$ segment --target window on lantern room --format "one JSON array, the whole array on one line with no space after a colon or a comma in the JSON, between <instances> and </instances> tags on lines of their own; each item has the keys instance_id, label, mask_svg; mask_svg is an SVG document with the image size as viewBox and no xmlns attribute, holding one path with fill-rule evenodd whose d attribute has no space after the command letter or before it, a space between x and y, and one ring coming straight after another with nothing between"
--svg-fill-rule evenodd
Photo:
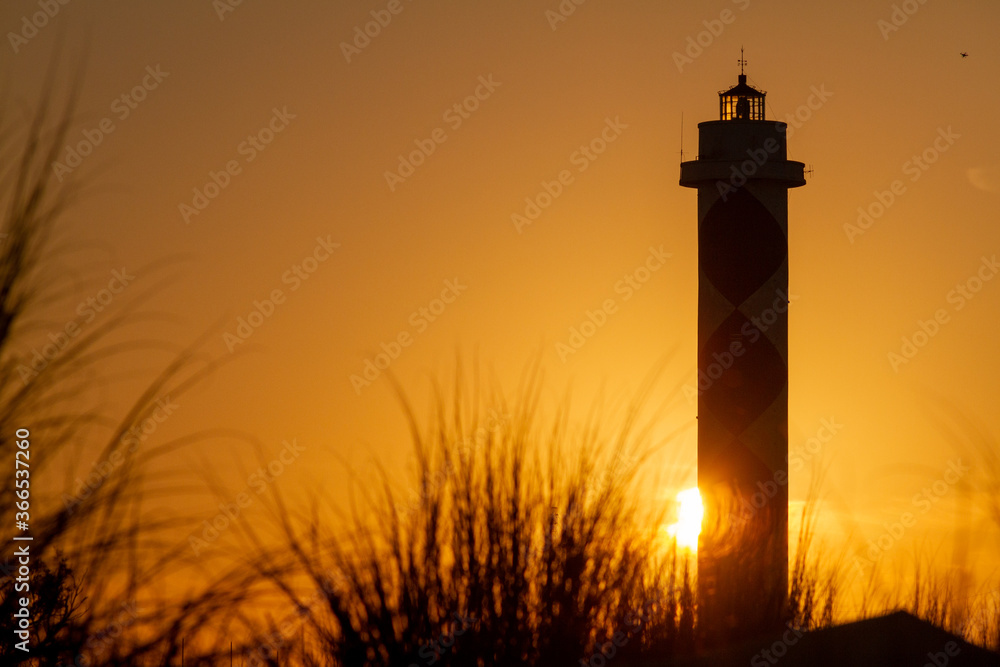
<instances>
[{"instance_id":1,"label":"window on lantern room","mask_svg":"<svg viewBox=\"0 0 1000 667\"><path fill-rule=\"evenodd\" d=\"M736 101L734 97L723 97L723 112L722 116L723 120L731 120L736 118Z\"/></svg>"},{"instance_id":2,"label":"window on lantern room","mask_svg":"<svg viewBox=\"0 0 1000 667\"><path fill-rule=\"evenodd\" d=\"M741 97L729 96L722 96L721 117L724 120L735 120L739 119L764 120L763 98L739 96Z\"/></svg>"}]
</instances>

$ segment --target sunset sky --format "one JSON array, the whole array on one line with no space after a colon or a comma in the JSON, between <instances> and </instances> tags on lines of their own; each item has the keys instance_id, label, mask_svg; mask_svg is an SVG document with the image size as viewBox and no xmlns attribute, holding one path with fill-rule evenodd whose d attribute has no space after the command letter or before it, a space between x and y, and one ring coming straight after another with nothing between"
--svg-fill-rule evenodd
<instances>
[{"instance_id":1,"label":"sunset sky","mask_svg":"<svg viewBox=\"0 0 1000 667\"><path fill-rule=\"evenodd\" d=\"M90 267L81 304L124 270L135 277L116 298L123 302L173 275L145 309L170 316L148 331L182 346L217 326L203 349L210 357L244 353L182 399L156 438L221 425L258 435L270 459L291 439L304 449L280 480L293 489L325 488L335 498L347 486L337 456L365 469L374 457L402 471L410 451L403 417L388 380L365 365L387 349L400 382L420 403L429 377L447 378L457 353L479 360L510 391L532 357L542 356L549 407L572 385L580 415L601 386L611 398L631 397L657 362L669 358L651 404L670 399L658 433L683 433L661 456L672 486L650 492L664 500L695 483L695 398L696 366L697 262L696 193L678 185L681 144L686 160L697 155L697 122L718 119L718 91L735 84L742 46L750 82L767 92L767 118L789 121L789 157L812 169L805 187L790 191L789 439L802 470L792 467L791 502L805 498L814 462L831 466L822 489L824 530L869 540L909 510L919 518L897 552L950 543L964 491L954 484L925 513L915 497L963 460L941 423L960 413L995 437L1000 432L997 333L1000 317L1000 127L995 79L1000 63L1000 6L989 0L813 3L749 0L679 3L595 0L492 3L186 0L170 2L11 0L1 5L5 121L18 126L31 115L60 42L56 91L63 98L77 72L83 75L76 121L58 173L90 188L64 219L66 262ZM205 454L234 489L246 484L256 460L233 442ZM974 533L971 559L984 575L1000 566L996 527ZM151 377L161 360L132 357L117 373L129 382ZM589 319L603 322L577 350L572 331ZM821 433L832 434L813 455L803 448Z\"/></svg>"}]
</instances>

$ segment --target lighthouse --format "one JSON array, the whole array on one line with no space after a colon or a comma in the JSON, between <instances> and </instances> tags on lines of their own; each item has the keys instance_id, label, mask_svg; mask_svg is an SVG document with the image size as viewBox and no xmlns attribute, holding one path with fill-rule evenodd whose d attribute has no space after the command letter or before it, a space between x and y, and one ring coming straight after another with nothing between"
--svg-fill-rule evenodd
<instances>
[{"instance_id":1,"label":"lighthouse","mask_svg":"<svg viewBox=\"0 0 1000 667\"><path fill-rule=\"evenodd\" d=\"M698 191L698 484L706 511L698 548L698 623L703 642L736 641L772 631L782 624L786 607L788 566L788 446L787 423L788 391L788 236L787 189L805 185L803 163L787 160L786 123L766 120L765 92L748 84L741 57L738 84L719 93L719 119L699 123L699 147L697 159L681 163L680 184Z\"/></svg>"}]
</instances>

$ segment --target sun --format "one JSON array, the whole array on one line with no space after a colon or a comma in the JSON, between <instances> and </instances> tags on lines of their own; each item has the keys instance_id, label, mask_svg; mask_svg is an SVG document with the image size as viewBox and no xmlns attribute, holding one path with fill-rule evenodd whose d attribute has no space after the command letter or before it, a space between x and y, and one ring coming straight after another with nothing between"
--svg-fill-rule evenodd
<instances>
[{"instance_id":1,"label":"sun","mask_svg":"<svg viewBox=\"0 0 1000 667\"><path fill-rule=\"evenodd\" d=\"M677 517L677 522L666 527L667 533L676 540L678 546L697 552L699 536L704 512L701 496L697 486L680 492L675 496L678 504Z\"/></svg>"}]
</instances>

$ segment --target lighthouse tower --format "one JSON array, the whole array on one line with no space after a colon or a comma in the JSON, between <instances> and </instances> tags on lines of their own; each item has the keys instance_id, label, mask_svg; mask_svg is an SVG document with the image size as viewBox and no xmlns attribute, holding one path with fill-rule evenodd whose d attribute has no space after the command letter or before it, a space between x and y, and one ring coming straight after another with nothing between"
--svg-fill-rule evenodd
<instances>
[{"instance_id":1,"label":"lighthouse tower","mask_svg":"<svg viewBox=\"0 0 1000 667\"><path fill-rule=\"evenodd\" d=\"M680 185L698 190L698 484L706 511L698 551L698 621L703 641L736 641L776 629L782 623L787 595L788 522L787 431L788 379L788 258L787 189L805 185L803 163L786 160L786 124L765 119L765 92L747 84L741 57L738 84L720 93L720 119L700 123L698 159L681 163Z\"/></svg>"}]
</instances>

